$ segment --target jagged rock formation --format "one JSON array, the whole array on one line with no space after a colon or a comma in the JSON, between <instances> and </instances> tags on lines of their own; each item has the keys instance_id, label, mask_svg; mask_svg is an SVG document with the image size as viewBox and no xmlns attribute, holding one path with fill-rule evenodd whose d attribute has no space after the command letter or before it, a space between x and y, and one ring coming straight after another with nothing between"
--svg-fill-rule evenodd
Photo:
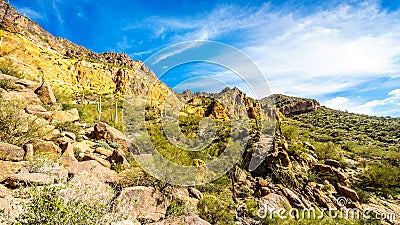
<instances>
[{"instance_id":1,"label":"jagged rock formation","mask_svg":"<svg viewBox=\"0 0 400 225\"><path fill-rule=\"evenodd\" d=\"M313 99L299 98L286 96L284 95L274 94L276 95L273 95L275 106L285 115L292 115L310 112L314 111L320 107L320 103L317 101Z\"/></svg>"},{"instance_id":2,"label":"jagged rock formation","mask_svg":"<svg viewBox=\"0 0 400 225\"><path fill-rule=\"evenodd\" d=\"M9 59L17 67L19 71L25 74L26 78L39 82L47 81L54 86L59 86L79 94L83 90L88 89L98 93L110 93L114 92L122 94L126 94L131 79L134 85L132 86L147 90L155 84L157 88L164 90L165 94L168 94L169 88L158 80L156 76L140 61L135 61L126 54L122 53L113 53L109 52L100 54L93 52L75 44L63 38L59 38L54 36L26 17L21 15L16 10L3 0L0 0L0 36L2 40L0 47L0 55L5 59ZM141 91L135 90L132 94L142 94L145 98L148 91Z\"/></svg>"}]
</instances>

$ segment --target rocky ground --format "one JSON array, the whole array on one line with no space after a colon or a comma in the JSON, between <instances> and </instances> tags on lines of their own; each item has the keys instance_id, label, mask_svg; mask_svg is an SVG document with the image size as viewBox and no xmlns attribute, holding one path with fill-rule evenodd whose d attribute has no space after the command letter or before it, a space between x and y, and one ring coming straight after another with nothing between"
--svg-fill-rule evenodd
<instances>
[{"instance_id":1,"label":"rocky ground","mask_svg":"<svg viewBox=\"0 0 400 225\"><path fill-rule=\"evenodd\" d=\"M113 224L210 224L195 214L198 202L203 198L203 194L194 187L172 187L162 186L144 173L135 163L130 156L127 140L122 132L104 123L99 122L92 127L79 122L80 118L77 109L61 110L49 84L45 83L40 84L2 74L0 80L8 80L8 85L0 89L2 98L6 101L13 102L24 101L26 104L23 111L18 112L24 118L31 118L47 131L45 135L34 138L21 146L0 142L0 187L1 191L0 202L4 224L23 218L28 202L32 200L32 195L22 194L34 188L41 187L62 186L66 188L69 198L81 198L82 192L96 199L84 198L84 201L96 201L103 202L110 206L102 221ZM288 209L317 208L339 208L343 206L338 199L344 197L347 201L344 207L361 209L371 207L389 213L399 212L399 206L379 198L368 205L359 204L359 195L352 189L350 177L358 171L351 169L343 170L339 161L331 160L319 161L315 153L315 147L306 142L299 143L308 150L296 156L290 155L287 139L278 133L271 148L263 148L266 159L258 169L250 173L238 167L234 168L234 188L231 196L236 202L235 224L261 224L259 220L250 213L245 202L250 198L255 200L258 209L263 206L273 208L284 207ZM182 200L189 203L192 209L179 216L171 216L166 212L176 200ZM73 123L78 129L79 133L63 130L58 124ZM272 140L257 132L260 141L253 144L269 146ZM265 174L273 174L273 180L265 179ZM250 145L249 152L256 147ZM315 174L316 178L310 174Z\"/></svg>"}]
</instances>

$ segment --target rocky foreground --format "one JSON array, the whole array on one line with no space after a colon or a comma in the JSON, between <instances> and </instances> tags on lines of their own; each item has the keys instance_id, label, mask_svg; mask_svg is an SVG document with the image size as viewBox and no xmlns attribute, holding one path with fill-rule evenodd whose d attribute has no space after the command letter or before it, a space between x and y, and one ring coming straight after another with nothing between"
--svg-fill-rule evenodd
<instances>
[{"instance_id":1,"label":"rocky foreground","mask_svg":"<svg viewBox=\"0 0 400 225\"><path fill-rule=\"evenodd\" d=\"M132 160L124 134L118 130L104 123L97 123L92 127L80 122L80 118L77 108L62 111L49 84L45 83L40 84L31 81L2 74L0 80L8 84L0 89L3 102L23 104L23 110L7 116L18 118L27 118L46 130L41 137L35 136L21 146L3 142L0 143L0 194L1 221L5 224L17 221L26 221L30 202L34 204L35 196L32 192L58 186L62 191L57 193L64 199L76 199L89 203L93 202L107 205L106 210L92 223L111 224L210 224L197 216L199 203L205 195L195 187L174 187L163 184L146 175ZM359 196L351 187L351 181L347 178L357 171L350 169L343 170L337 160L326 160L322 164L314 152L316 148L307 142L297 143L308 149L297 157L287 152L290 150L284 136L278 133L271 149L261 145L269 146L272 140L256 132L260 140L253 145L259 145L267 157L263 164L251 174L237 166L234 170L234 184L231 188L232 198L235 202L235 224L261 224L260 219L250 213L245 202L250 198L255 200L257 209L267 206L271 208L301 209L306 208L354 208L363 209L363 205L359 203ZM177 216L169 212L176 202L186 202L188 207L182 215ZM377 202L376 206L381 211L393 212L396 206L382 207ZM274 181L262 178L271 173L282 182ZM65 129L66 124L72 124L77 130ZM318 180L311 177L310 172L318 175ZM346 204L340 203L340 198L346 199ZM2 108L3 117L7 112ZM20 129L17 124L13 129ZM249 146L250 153L254 146Z\"/></svg>"}]
</instances>

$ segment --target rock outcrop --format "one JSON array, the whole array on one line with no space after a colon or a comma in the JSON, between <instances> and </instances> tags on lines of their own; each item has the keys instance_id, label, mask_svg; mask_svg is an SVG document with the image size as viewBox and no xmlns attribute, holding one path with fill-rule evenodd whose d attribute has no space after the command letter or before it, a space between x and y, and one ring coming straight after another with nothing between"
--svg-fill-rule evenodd
<instances>
[{"instance_id":1,"label":"rock outcrop","mask_svg":"<svg viewBox=\"0 0 400 225\"><path fill-rule=\"evenodd\" d=\"M5 143L0 142L0 160L13 161L22 161L24 157L25 153L25 151L21 148L17 146Z\"/></svg>"},{"instance_id":2,"label":"rock outcrop","mask_svg":"<svg viewBox=\"0 0 400 225\"><path fill-rule=\"evenodd\" d=\"M56 99L54 95L50 85L46 82L44 82L39 88L35 90L35 93L40 99L44 104L52 104L56 103Z\"/></svg>"},{"instance_id":3,"label":"rock outcrop","mask_svg":"<svg viewBox=\"0 0 400 225\"><path fill-rule=\"evenodd\" d=\"M120 196L118 198L118 202L123 202L128 205L132 208L127 212L131 217L136 218L146 219L152 221L157 221L165 217L165 214L168 206L168 202L162 194L158 191L151 187L138 186L136 187L132 187L126 188L122 191Z\"/></svg>"},{"instance_id":4,"label":"rock outcrop","mask_svg":"<svg viewBox=\"0 0 400 225\"><path fill-rule=\"evenodd\" d=\"M123 133L107 124L100 122L95 125L94 130L94 136L95 134L97 140L106 140L110 142L115 142L121 145L122 150L127 150L128 148L126 137Z\"/></svg>"}]
</instances>

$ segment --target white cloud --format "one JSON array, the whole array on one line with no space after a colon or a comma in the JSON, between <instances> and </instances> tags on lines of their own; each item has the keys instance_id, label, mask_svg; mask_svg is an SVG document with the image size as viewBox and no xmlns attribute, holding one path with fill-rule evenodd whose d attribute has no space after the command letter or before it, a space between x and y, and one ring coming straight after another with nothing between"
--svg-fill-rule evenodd
<instances>
[{"instance_id":1,"label":"white cloud","mask_svg":"<svg viewBox=\"0 0 400 225\"><path fill-rule=\"evenodd\" d=\"M29 8L26 7L18 9L21 14L24 15L33 20L44 19L43 15L42 15L35 11Z\"/></svg>"},{"instance_id":2,"label":"white cloud","mask_svg":"<svg viewBox=\"0 0 400 225\"><path fill-rule=\"evenodd\" d=\"M251 57L265 74L274 93L284 93L298 96L313 97L321 97L348 90L353 89L362 84L366 84L379 77L393 78L400 77L400 10L390 12L382 10L376 2L371 0L360 3L343 3L330 8L318 9L311 13L297 12L282 8L278 9L273 8L266 4L256 8L231 5L222 5L207 13L186 18L172 18L150 17L147 22L151 22L155 37L166 37L167 33L171 34L168 40L172 43L194 40L222 40L229 35L232 45L240 48ZM346 96L341 96L326 102L332 106L346 106L348 110L366 113L375 113L376 106L389 103L388 100L378 100L367 103L339 102L345 100ZM393 92L388 98L393 95L399 96L399 92ZM179 50L170 54L178 54L183 51Z\"/></svg>"},{"instance_id":3,"label":"white cloud","mask_svg":"<svg viewBox=\"0 0 400 225\"><path fill-rule=\"evenodd\" d=\"M180 41L216 39L229 35L237 37L236 44L242 48L261 68L269 79L272 90L281 92L307 96L314 96L332 93L357 85L362 81L366 82L377 75L382 75L394 77L399 76L400 66L398 59L400 55L400 26L400 12L389 13L378 9L378 5L371 2L352 6L345 4L304 16L289 12L272 10L267 3L257 8L245 7L241 8L233 5L223 5L205 14L182 19L154 17L147 18L151 23L156 36L164 35L168 32L175 32L170 41L175 43Z\"/></svg>"},{"instance_id":4,"label":"white cloud","mask_svg":"<svg viewBox=\"0 0 400 225\"><path fill-rule=\"evenodd\" d=\"M367 102L361 103L359 99L350 99L346 97L335 97L329 100L322 102L321 104L330 108L344 111L345 110L363 114L383 116L390 115L400 116L400 89L396 89L391 91L386 95L389 97L382 99L377 99L371 100Z\"/></svg>"}]
</instances>

